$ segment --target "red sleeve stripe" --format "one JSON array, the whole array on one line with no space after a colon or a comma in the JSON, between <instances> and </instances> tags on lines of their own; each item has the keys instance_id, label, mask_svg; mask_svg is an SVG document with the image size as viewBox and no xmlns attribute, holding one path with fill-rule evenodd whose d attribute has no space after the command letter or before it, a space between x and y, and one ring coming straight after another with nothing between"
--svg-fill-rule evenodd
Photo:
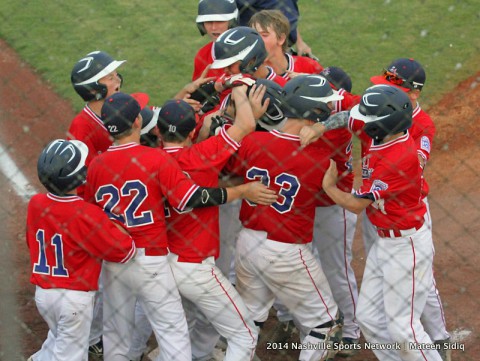
<instances>
[{"instance_id":1,"label":"red sleeve stripe","mask_svg":"<svg viewBox=\"0 0 480 361\"><path fill-rule=\"evenodd\" d=\"M220 133L222 137L235 151L239 149L240 145L241 144L237 142L230 137L226 131L225 127L222 127L220 131Z\"/></svg>"},{"instance_id":2,"label":"red sleeve stripe","mask_svg":"<svg viewBox=\"0 0 480 361\"><path fill-rule=\"evenodd\" d=\"M179 207L175 207L179 210L182 211L185 209L186 205L192 196L199 187L198 185L194 184L186 193L185 195L178 206Z\"/></svg>"}]
</instances>

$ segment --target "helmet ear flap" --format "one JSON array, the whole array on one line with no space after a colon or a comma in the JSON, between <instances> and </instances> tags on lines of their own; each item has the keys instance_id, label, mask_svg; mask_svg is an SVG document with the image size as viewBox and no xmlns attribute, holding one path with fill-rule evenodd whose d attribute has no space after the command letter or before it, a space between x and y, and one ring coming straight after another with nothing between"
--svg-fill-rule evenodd
<instances>
[{"instance_id":1,"label":"helmet ear flap","mask_svg":"<svg viewBox=\"0 0 480 361\"><path fill-rule=\"evenodd\" d=\"M206 35L206 33L207 33L203 22L201 23L196 23L197 25L197 27L199 31L202 36Z\"/></svg>"}]
</instances>

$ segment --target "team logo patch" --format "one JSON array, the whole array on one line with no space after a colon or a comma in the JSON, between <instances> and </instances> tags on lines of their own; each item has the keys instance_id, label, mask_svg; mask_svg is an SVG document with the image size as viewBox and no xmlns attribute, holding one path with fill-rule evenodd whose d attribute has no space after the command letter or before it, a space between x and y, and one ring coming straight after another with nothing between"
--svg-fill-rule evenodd
<instances>
[{"instance_id":1,"label":"team logo patch","mask_svg":"<svg viewBox=\"0 0 480 361\"><path fill-rule=\"evenodd\" d=\"M370 192L379 191L384 191L388 189L388 184L385 183L380 180L374 180L374 181L371 187Z\"/></svg>"},{"instance_id":2,"label":"team logo patch","mask_svg":"<svg viewBox=\"0 0 480 361\"><path fill-rule=\"evenodd\" d=\"M421 149L426 151L426 152L430 153L431 148L431 144L429 138L425 136L422 136L421 141Z\"/></svg>"}]
</instances>

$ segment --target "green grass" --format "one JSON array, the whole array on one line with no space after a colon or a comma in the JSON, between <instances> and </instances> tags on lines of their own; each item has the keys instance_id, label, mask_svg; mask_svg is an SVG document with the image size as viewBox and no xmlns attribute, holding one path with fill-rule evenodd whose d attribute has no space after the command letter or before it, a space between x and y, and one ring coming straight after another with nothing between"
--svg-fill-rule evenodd
<instances>
[{"instance_id":1,"label":"green grass","mask_svg":"<svg viewBox=\"0 0 480 361\"><path fill-rule=\"evenodd\" d=\"M74 63L89 51L100 49L106 51L116 58L129 60L119 69L125 79L124 90L128 92L145 91L151 95L151 104L160 105L190 80L195 52L209 40L200 36L195 24L197 1L157 0L64 1L56 0L11 0L0 3L0 36L19 52L20 56L43 76L61 96L71 101L76 111L84 105L71 86L69 76ZM479 71L480 56L479 17L478 3L474 0L303 0L299 2L301 12L300 27L302 35L324 66L333 65L341 66L351 75L356 93L360 93L370 84L369 77L378 73L394 59L400 57L413 57L423 64L427 73L427 81L422 97L422 105L432 105L459 82Z\"/></svg>"}]
</instances>

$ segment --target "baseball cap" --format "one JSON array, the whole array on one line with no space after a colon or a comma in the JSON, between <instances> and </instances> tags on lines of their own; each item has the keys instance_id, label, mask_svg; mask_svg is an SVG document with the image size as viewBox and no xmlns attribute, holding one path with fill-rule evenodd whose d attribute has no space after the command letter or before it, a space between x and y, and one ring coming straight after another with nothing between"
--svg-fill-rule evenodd
<instances>
[{"instance_id":1,"label":"baseball cap","mask_svg":"<svg viewBox=\"0 0 480 361\"><path fill-rule=\"evenodd\" d=\"M148 106L149 98L148 94L144 93L131 93L132 97L135 98L142 108L140 112L142 118L142 122L141 135L146 134L153 128L157 125L157 121L160 108L156 107L152 108Z\"/></svg>"},{"instance_id":2,"label":"baseball cap","mask_svg":"<svg viewBox=\"0 0 480 361\"><path fill-rule=\"evenodd\" d=\"M426 75L424 70L420 63L411 58L400 58L393 61L384 71L382 75L374 76L370 79L373 84L383 84L396 86L407 92L415 89L422 90L423 87L426 80Z\"/></svg>"},{"instance_id":3,"label":"baseball cap","mask_svg":"<svg viewBox=\"0 0 480 361\"><path fill-rule=\"evenodd\" d=\"M196 118L194 110L189 104L182 100L169 100L162 106L158 116L157 126L162 134L168 133L175 134L185 137L196 127Z\"/></svg>"},{"instance_id":4,"label":"baseball cap","mask_svg":"<svg viewBox=\"0 0 480 361\"><path fill-rule=\"evenodd\" d=\"M342 69L340 67L331 66L329 67L325 67L319 74L323 76L338 90L343 89L350 93L352 88L352 82L350 76Z\"/></svg>"},{"instance_id":5,"label":"baseball cap","mask_svg":"<svg viewBox=\"0 0 480 361\"><path fill-rule=\"evenodd\" d=\"M120 92L118 92L107 98L106 98L101 110L101 117L110 135L116 135L124 132L131 128L135 120L138 116L141 110L146 104L141 104L131 95Z\"/></svg>"}]
</instances>

